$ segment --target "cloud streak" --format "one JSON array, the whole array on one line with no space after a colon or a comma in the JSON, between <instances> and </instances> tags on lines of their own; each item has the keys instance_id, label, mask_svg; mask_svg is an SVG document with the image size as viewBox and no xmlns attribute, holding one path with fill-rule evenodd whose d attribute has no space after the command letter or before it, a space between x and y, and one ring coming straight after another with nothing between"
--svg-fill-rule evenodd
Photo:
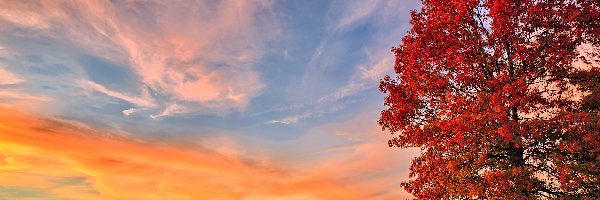
<instances>
[{"instance_id":1,"label":"cloud streak","mask_svg":"<svg viewBox=\"0 0 600 200\"><path fill-rule=\"evenodd\" d=\"M336 21L338 22L330 24L329 30L333 32L340 31L348 28L354 25L362 20L364 20L372 15L375 10L376 12L379 2L380 1L352 1L343 7L342 8L342 15Z\"/></svg>"},{"instance_id":2,"label":"cloud streak","mask_svg":"<svg viewBox=\"0 0 600 200\"><path fill-rule=\"evenodd\" d=\"M128 102L137 106L144 107L153 107L156 105L155 104L146 91L142 97L128 95L118 92L110 90L103 86L94 82L90 81L84 81L82 80L77 82L85 88L91 91L95 91L106 95L112 97ZM130 114L135 110L127 109L129 110L124 110L124 113L128 113Z\"/></svg>"}]
</instances>

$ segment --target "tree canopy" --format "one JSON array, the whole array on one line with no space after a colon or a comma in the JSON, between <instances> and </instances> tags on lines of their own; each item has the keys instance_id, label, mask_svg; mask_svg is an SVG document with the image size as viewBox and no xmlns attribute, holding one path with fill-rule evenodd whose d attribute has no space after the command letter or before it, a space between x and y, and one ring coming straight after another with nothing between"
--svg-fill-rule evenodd
<instances>
[{"instance_id":1,"label":"tree canopy","mask_svg":"<svg viewBox=\"0 0 600 200\"><path fill-rule=\"evenodd\" d=\"M405 189L419 198L484 198L510 196L519 199L552 198L600 198L600 69L600 0L423 0L423 8L410 14L412 27L399 45L391 50L396 56L394 77L387 76L380 82L380 90L386 94L379 124L394 135L388 145L396 147L421 147L421 155L414 159L410 169L411 180L402 184Z\"/></svg>"}]
</instances>

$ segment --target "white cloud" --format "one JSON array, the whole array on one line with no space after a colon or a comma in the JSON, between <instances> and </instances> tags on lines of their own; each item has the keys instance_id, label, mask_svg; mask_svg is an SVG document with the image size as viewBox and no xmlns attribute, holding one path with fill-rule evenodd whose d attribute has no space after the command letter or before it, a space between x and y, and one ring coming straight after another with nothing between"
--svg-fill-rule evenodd
<instances>
[{"instance_id":1,"label":"white cloud","mask_svg":"<svg viewBox=\"0 0 600 200\"><path fill-rule=\"evenodd\" d=\"M305 112L305 113L297 115L288 116L277 120L270 120L265 122L265 124L281 124L288 125L297 123L299 120L307 118L309 118L313 115L309 112Z\"/></svg>"},{"instance_id":2,"label":"white cloud","mask_svg":"<svg viewBox=\"0 0 600 200\"><path fill-rule=\"evenodd\" d=\"M106 95L112 97L122 100L135 105L137 106L149 108L155 107L156 105L147 93L141 97L139 97L135 95L129 95L114 91L110 90L103 86L94 82L86 80L81 80L77 82L82 85L86 90L98 92Z\"/></svg>"},{"instance_id":3,"label":"white cloud","mask_svg":"<svg viewBox=\"0 0 600 200\"><path fill-rule=\"evenodd\" d=\"M358 22L373 15L373 14L377 9L379 1L370 1L359 0L355 1L343 1L348 4L344 7L342 7L341 14L340 16L336 18L336 21L333 26L330 26L329 30L333 32L339 31L350 27L354 25Z\"/></svg>"}]
</instances>

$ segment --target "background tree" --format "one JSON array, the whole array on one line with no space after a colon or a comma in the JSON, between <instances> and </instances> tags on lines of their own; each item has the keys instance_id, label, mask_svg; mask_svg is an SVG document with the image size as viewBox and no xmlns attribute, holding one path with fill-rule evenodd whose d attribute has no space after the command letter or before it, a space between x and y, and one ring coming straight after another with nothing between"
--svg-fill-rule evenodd
<instances>
[{"instance_id":1,"label":"background tree","mask_svg":"<svg viewBox=\"0 0 600 200\"><path fill-rule=\"evenodd\" d=\"M411 13L412 28L398 47L392 49L396 57L394 78L387 76L381 81L380 90L387 94L384 103L387 108L381 112L379 124L396 136L388 142L391 147L421 147L422 154L413 160L411 167L411 180L402 184L404 188L419 198L479 198L505 196L527 199L543 197L573 197L600 198L600 145L599 94L600 1L594 0L424 0L422 9Z\"/></svg>"}]
</instances>

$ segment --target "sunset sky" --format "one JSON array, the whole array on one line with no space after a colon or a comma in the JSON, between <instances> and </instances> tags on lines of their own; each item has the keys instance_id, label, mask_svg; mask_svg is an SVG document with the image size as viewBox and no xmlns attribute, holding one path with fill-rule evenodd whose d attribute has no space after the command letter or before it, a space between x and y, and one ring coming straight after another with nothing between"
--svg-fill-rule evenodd
<instances>
[{"instance_id":1,"label":"sunset sky","mask_svg":"<svg viewBox=\"0 0 600 200\"><path fill-rule=\"evenodd\" d=\"M216 1L103 1L32 1L0 0L0 199L283 199L405 199L411 196L400 187L400 182L408 179L408 166L419 150L389 148L386 141L392 137L377 125L378 114L383 108L383 95L377 89L380 78L392 72L394 57L389 48L398 45L410 26L408 22L410 10L419 8L420 2L407 0L389 1L341 0L337 1L307 0L274 1L248 0Z\"/></svg>"}]
</instances>

